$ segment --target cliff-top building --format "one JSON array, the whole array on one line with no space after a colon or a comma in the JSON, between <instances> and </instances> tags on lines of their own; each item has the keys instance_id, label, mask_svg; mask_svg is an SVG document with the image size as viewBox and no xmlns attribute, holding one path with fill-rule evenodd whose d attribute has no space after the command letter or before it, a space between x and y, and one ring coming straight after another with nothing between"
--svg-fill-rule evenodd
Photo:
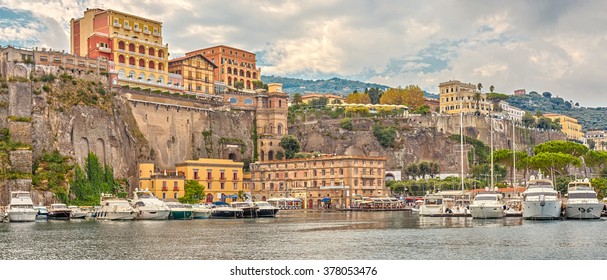
<instances>
[{"instance_id":1,"label":"cliff-top building","mask_svg":"<svg viewBox=\"0 0 607 280\"><path fill-rule=\"evenodd\" d=\"M202 55L192 55L173 59L168 62L168 72L182 76L184 89L187 92L195 93L214 94L214 70L218 67L208 59Z\"/></svg>"},{"instance_id":2,"label":"cliff-top building","mask_svg":"<svg viewBox=\"0 0 607 280\"><path fill-rule=\"evenodd\" d=\"M607 151L607 131L601 130L596 130L592 131L588 131L585 135L585 144L590 145L593 150L600 151ZM590 141L594 143L591 145Z\"/></svg>"},{"instance_id":3,"label":"cliff-top building","mask_svg":"<svg viewBox=\"0 0 607 280\"><path fill-rule=\"evenodd\" d=\"M261 73L261 69L256 68L256 55L253 53L239 49L223 45L219 45L186 53L186 56L192 56L198 54L200 54L206 57L213 63L219 67L215 69L214 77L216 81L222 82L230 87L234 87L235 82L242 82L245 89L253 90L254 89L253 81L260 80Z\"/></svg>"},{"instance_id":4,"label":"cliff-top building","mask_svg":"<svg viewBox=\"0 0 607 280\"><path fill-rule=\"evenodd\" d=\"M485 94L476 95L481 93L477 91L476 86L470 83L463 83L457 80L439 83L439 91L440 95L439 99L440 103L440 112L446 114L459 114L462 110L466 114L472 114L477 113L484 115L491 113L493 111L492 104L489 100L487 100Z\"/></svg>"},{"instance_id":5,"label":"cliff-top building","mask_svg":"<svg viewBox=\"0 0 607 280\"><path fill-rule=\"evenodd\" d=\"M270 83L268 86L268 92L261 92L256 96L257 100L256 118L258 141L259 161L274 160L276 157L276 153L285 151L280 145L282 137L288 134L287 120L288 110L288 95L282 92L282 84Z\"/></svg>"},{"instance_id":6,"label":"cliff-top building","mask_svg":"<svg viewBox=\"0 0 607 280\"><path fill-rule=\"evenodd\" d=\"M163 44L162 27L162 22L157 21L113 10L95 9L86 9L82 18L70 20L70 50L72 54L93 58L99 57L110 62L112 73L117 74L117 78L112 83L156 90L173 92L183 90L181 85L172 83L180 78L170 76L168 69L168 44Z\"/></svg>"},{"instance_id":7,"label":"cliff-top building","mask_svg":"<svg viewBox=\"0 0 607 280\"><path fill-rule=\"evenodd\" d=\"M542 115L554 121L558 120L561 125L561 131L566 134L568 139L576 140L581 141L584 136L584 132L582 130L582 125L578 123L577 119L567 116L559 114L550 113L546 114Z\"/></svg>"}]
</instances>

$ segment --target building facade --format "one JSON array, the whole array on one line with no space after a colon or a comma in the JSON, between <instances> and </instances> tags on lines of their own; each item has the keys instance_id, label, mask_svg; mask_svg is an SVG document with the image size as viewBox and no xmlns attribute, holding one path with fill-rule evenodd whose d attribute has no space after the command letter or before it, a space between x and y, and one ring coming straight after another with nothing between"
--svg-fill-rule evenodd
<instances>
[{"instance_id":1,"label":"building facade","mask_svg":"<svg viewBox=\"0 0 607 280\"><path fill-rule=\"evenodd\" d=\"M169 77L168 66L168 44L163 43L162 23L157 21L113 10L95 9L87 9L82 18L70 20L70 38L71 54L110 61L111 71L117 77L111 82L114 84L127 85L131 87L148 88L154 90L174 92L183 92L183 87L179 84L173 84L172 81L179 80L175 77Z\"/></svg>"},{"instance_id":2,"label":"building facade","mask_svg":"<svg viewBox=\"0 0 607 280\"><path fill-rule=\"evenodd\" d=\"M302 200L305 208L326 207L329 200L334 207L344 208L349 206L353 198L364 197L376 197L389 195L385 185L385 171L386 157L348 156L320 156L317 157L273 161L251 163L251 194L255 200L266 200L270 198L298 198Z\"/></svg>"},{"instance_id":3,"label":"building facade","mask_svg":"<svg viewBox=\"0 0 607 280\"><path fill-rule=\"evenodd\" d=\"M272 83L268 85L268 92L261 92L256 96L257 100L256 120L257 126L259 161L274 160L278 152L284 152L284 149L280 146L280 142L283 137L288 134L287 118L288 112L288 95L282 92L282 84Z\"/></svg>"},{"instance_id":4,"label":"building facade","mask_svg":"<svg viewBox=\"0 0 607 280\"><path fill-rule=\"evenodd\" d=\"M519 89L514 91L514 95L519 96L525 95L526 94L526 90L524 89Z\"/></svg>"},{"instance_id":5,"label":"building facade","mask_svg":"<svg viewBox=\"0 0 607 280\"><path fill-rule=\"evenodd\" d=\"M484 115L490 114L493 110L493 106L491 102L487 100L486 95L477 91L476 86L470 83L463 83L457 80L439 83L439 91L440 95L439 99L440 103L440 113L449 114L458 114L463 111L466 114L473 114L478 113Z\"/></svg>"},{"instance_id":6,"label":"building facade","mask_svg":"<svg viewBox=\"0 0 607 280\"><path fill-rule=\"evenodd\" d=\"M585 134L585 138L584 140L585 144L590 146L593 150L600 151L607 151L607 131L601 130L597 130L593 131L589 131ZM590 142L594 143L592 144L592 146Z\"/></svg>"},{"instance_id":7,"label":"building facade","mask_svg":"<svg viewBox=\"0 0 607 280\"><path fill-rule=\"evenodd\" d=\"M499 101L499 106L502 110L502 112L508 119L521 123L522 121L523 116L525 115L525 111L516 107L512 106L508 103L504 101Z\"/></svg>"},{"instance_id":8,"label":"building facade","mask_svg":"<svg viewBox=\"0 0 607 280\"><path fill-rule=\"evenodd\" d=\"M165 200L176 200L180 197L184 196L185 192L184 190L185 178L185 174L175 171L161 171L155 170L155 167L153 163L140 163L139 166L138 189L148 189L158 198Z\"/></svg>"},{"instance_id":9,"label":"building facade","mask_svg":"<svg viewBox=\"0 0 607 280\"><path fill-rule=\"evenodd\" d=\"M176 171L180 174L184 174L186 180L196 180L203 186L206 197L201 199L205 202L209 203L215 201L232 202L238 199L239 192L246 192L243 182L244 181L243 170L244 163L231 160L220 159L201 158L197 160L187 160L183 163L176 164Z\"/></svg>"},{"instance_id":10,"label":"building facade","mask_svg":"<svg viewBox=\"0 0 607 280\"><path fill-rule=\"evenodd\" d=\"M543 114L543 116L548 118L554 121L558 120L562 127L561 131L566 134L568 139L578 140L579 141L583 141L584 133L582 129L582 125L578 123L577 119L567 116L559 114L547 113L549 114Z\"/></svg>"},{"instance_id":11,"label":"building facade","mask_svg":"<svg viewBox=\"0 0 607 280\"><path fill-rule=\"evenodd\" d=\"M197 94L214 94L214 70L218 67L205 57L201 55L194 55L192 56L187 56L170 60L168 63L168 72L174 74L181 75L183 79L183 83L184 91L187 92Z\"/></svg>"},{"instance_id":12,"label":"building facade","mask_svg":"<svg viewBox=\"0 0 607 280\"><path fill-rule=\"evenodd\" d=\"M309 104L312 100L316 100L324 97L328 100L327 104L340 104L345 103L345 98L341 96L332 94L321 94L313 93L311 94L307 94L302 96L302 103L307 104Z\"/></svg>"},{"instance_id":13,"label":"building facade","mask_svg":"<svg viewBox=\"0 0 607 280\"><path fill-rule=\"evenodd\" d=\"M253 53L239 49L223 45L219 45L186 53L186 56L190 56L200 54L206 57L213 63L219 67L215 69L214 76L215 80L225 83L229 87L235 87L234 82L242 82L244 89L252 90L255 89L252 81L260 80L261 74L261 69L256 68L256 55Z\"/></svg>"}]
</instances>

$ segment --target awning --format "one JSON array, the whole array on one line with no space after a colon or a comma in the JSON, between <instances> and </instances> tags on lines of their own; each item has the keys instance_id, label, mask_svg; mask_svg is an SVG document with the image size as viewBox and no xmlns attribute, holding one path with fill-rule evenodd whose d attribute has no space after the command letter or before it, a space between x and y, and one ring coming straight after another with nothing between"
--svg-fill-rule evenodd
<instances>
[{"instance_id":1,"label":"awning","mask_svg":"<svg viewBox=\"0 0 607 280\"><path fill-rule=\"evenodd\" d=\"M228 198L237 199L238 197L238 195L231 195L227 196Z\"/></svg>"},{"instance_id":2,"label":"awning","mask_svg":"<svg viewBox=\"0 0 607 280\"><path fill-rule=\"evenodd\" d=\"M322 201L320 202L327 203L331 201L331 198L328 197L326 197L320 200Z\"/></svg>"}]
</instances>

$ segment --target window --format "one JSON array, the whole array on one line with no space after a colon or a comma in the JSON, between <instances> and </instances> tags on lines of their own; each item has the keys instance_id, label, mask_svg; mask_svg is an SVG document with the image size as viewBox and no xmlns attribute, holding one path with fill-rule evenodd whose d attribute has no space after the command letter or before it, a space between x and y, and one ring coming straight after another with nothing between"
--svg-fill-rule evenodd
<instances>
[{"instance_id":1,"label":"window","mask_svg":"<svg viewBox=\"0 0 607 280\"><path fill-rule=\"evenodd\" d=\"M226 180L225 173L226 172L222 170L221 172L220 170L220 180Z\"/></svg>"},{"instance_id":2,"label":"window","mask_svg":"<svg viewBox=\"0 0 607 280\"><path fill-rule=\"evenodd\" d=\"M248 98L244 100L244 104L247 105L251 105L253 104L253 100L249 98Z\"/></svg>"},{"instance_id":3,"label":"window","mask_svg":"<svg viewBox=\"0 0 607 280\"><path fill-rule=\"evenodd\" d=\"M211 182L207 182L207 190L211 190L212 188L212 183Z\"/></svg>"},{"instance_id":4,"label":"window","mask_svg":"<svg viewBox=\"0 0 607 280\"><path fill-rule=\"evenodd\" d=\"M195 180L199 179L199 174L198 176L199 172L198 174L199 170L198 169L194 169L193 172L193 176Z\"/></svg>"},{"instance_id":5,"label":"window","mask_svg":"<svg viewBox=\"0 0 607 280\"><path fill-rule=\"evenodd\" d=\"M233 97L229 99L230 101L230 103L235 104L239 101L235 98Z\"/></svg>"},{"instance_id":6,"label":"window","mask_svg":"<svg viewBox=\"0 0 607 280\"><path fill-rule=\"evenodd\" d=\"M43 62L48 62L48 57L46 56L40 56L40 61Z\"/></svg>"},{"instance_id":7,"label":"window","mask_svg":"<svg viewBox=\"0 0 607 280\"><path fill-rule=\"evenodd\" d=\"M124 21L124 27L126 28L130 27L129 24L129 22L128 21Z\"/></svg>"},{"instance_id":8,"label":"window","mask_svg":"<svg viewBox=\"0 0 607 280\"><path fill-rule=\"evenodd\" d=\"M177 194L175 191L173 195L174 197L172 198L177 199Z\"/></svg>"},{"instance_id":9,"label":"window","mask_svg":"<svg viewBox=\"0 0 607 280\"><path fill-rule=\"evenodd\" d=\"M120 24L119 25L119 20L118 19L114 19L113 22L113 23L115 26L119 26Z\"/></svg>"},{"instance_id":10,"label":"window","mask_svg":"<svg viewBox=\"0 0 607 280\"><path fill-rule=\"evenodd\" d=\"M233 189L236 190L238 189L238 187L237 183L233 183Z\"/></svg>"},{"instance_id":11,"label":"window","mask_svg":"<svg viewBox=\"0 0 607 280\"><path fill-rule=\"evenodd\" d=\"M237 171L233 171L233 179L234 181L238 181L238 172Z\"/></svg>"},{"instance_id":12,"label":"window","mask_svg":"<svg viewBox=\"0 0 607 280\"><path fill-rule=\"evenodd\" d=\"M164 199L166 199L166 193L163 192L162 197Z\"/></svg>"},{"instance_id":13,"label":"window","mask_svg":"<svg viewBox=\"0 0 607 280\"><path fill-rule=\"evenodd\" d=\"M220 188L221 190L225 189L225 183L221 182L220 184Z\"/></svg>"}]
</instances>

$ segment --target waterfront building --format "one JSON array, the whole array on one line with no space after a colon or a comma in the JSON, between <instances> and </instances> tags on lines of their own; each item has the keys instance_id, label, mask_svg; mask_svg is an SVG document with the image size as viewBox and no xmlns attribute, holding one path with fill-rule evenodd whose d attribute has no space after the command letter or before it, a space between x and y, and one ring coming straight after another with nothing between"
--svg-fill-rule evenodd
<instances>
[{"instance_id":1,"label":"waterfront building","mask_svg":"<svg viewBox=\"0 0 607 280\"><path fill-rule=\"evenodd\" d=\"M282 92L282 85L277 83L270 83L268 86L268 92L261 92L256 96L257 100L256 120L257 128L259 161L274 160L276 157L276 153L280 152L284 153L284 149L280 146L280 142L283 137L288 134L287 120L288 110L287 101L288 95Z\"/></svg>"},{"instance_id":2,"label":"waterfront building","mask_svg":"<svg viewBox=\"0 0 607 280\"><path fill-rule=\"evenodd\" d=\"M323 94L313 93L311 94L307 94L302 96L302 103L307 104L309 104L312 100L316 100L324 97L328 100L327 104L336 104L334 103L340 104L345 103L345 98L341 96L332 94Z\"/></svg>"},{"instance_id":3,"label":"waterfront building","mask_svg":"<svg viewBox=\"0 0 607 280\"><path fill-rule=\"evenodd\" d=\"M542 115L554 121L558 120L562 127L561 131L566 134L568 139L576 140L581 141L584 136L584 132L582 130L582 125L578 123L578 120L572 117L566 116L561 114L548 113Z\"/></svg>"},{"instance_id":4,"label":"waterfront building","mask_svg":"<svg viewBox=\"0 0 607 280\"><path fill-rule=\"evenodd\" d=\"M504 101L500 101L498 106L502 109L502 113L504 114L506 118L514 121L520 123L522 123L522 119L525 113L525 111L516 107L512 106L508 103Z\"/></svg>"},{"instance_id":5,"label":"waterfront building","mask_svg":"<svg viewBox=\"0 0 607 280\"><path fill-rule=\"evenodd\" d=\"M181 79L168 72L168 44L163 44L162 22L109 9L108 10L95 8L85 10L83 18L71 19L70 24L70 50L72 54L109 61L112 68L110 72L116 76L112 78L112 84L129 85L127 86L161 91L182 92L183 88L181 84L174 84L173 81Z\"/></svg>"},{"instance_id":6,"label":"waterfront building","mask_svg":"<svg viewBox=\"0 0 607 280\"><path fill-rule=\"evenodd\" d=\"M183 79L184 90L189 93L198 94L214 94L214 71L217 67L215 64L202 55L192 55L173 59L168 62L168 72L171 73L181 75Z\"/></svg>"},{"instance_id":7,"label":"waterfront building","mask_svg":"<svg viewBox=\"0 0 607 280\"><path fill-rule=\"evenodd\" d=\"M165 200L176 200L184 195L185 174L174 170L156 170L154 163L140 163L139 165L138 188L143 190L148 189L158 198Z\"/></svg>"},{"instance_id":8,"label":"waterfront building","mask_svg":"<svg viewBox=\"0 0 607 280\"><path fill-rule=\"evenodd\" d=\"M238 199L239 192L246 192L244 181L243 169L244 163L235 161L228 159L219 159L201 158L197 160L186 160L185 162L176 164L176 171L180 174L184 174L186 180L197 180L205 189L206 198L200 198L207 203L215 201L233 202Z\"/></svg>"},{"instance_id":9,"label":"waterfront building","mask_svg":"<svg viewBox=\"0 0 607 280\"><path fill-rule=\"evenodd\" d=\"M440 112L446 114L458 114L463 110L464 114L473 114L478 113L486 115L493 111L493 106L491 102L487 100L486 95L479 92L476 88L477 86L470 83L463 83L457 80L451 80L439 84L439 91L440 95L439 99L440 103Z\"/></svg>"},{"instance_id":10,"label":"waterfront building","mask_svg":"<svg viewBox=\"0 0 607 280\"><path fill-rule=\"evenodd\" d=\"M607 151L607 132L603 130L593 130L595 131L590 131L586 132L584 139L584 143L594 150L599 151Z\"/></svg>"},{"instance_id":11,"label":"waterfront building","mask_svg":"<svg viewBox=\"0 0 607 280\"><path fill-rule=\"evenodd\" d=\"M353 198L360 197L375 197L386 196L389 192L385 185L385 171L386 157L352 156L338 156L326 155L314 157L258 162L251 164L252 181L250 190L255 200L266 200L272 198L297 198L302 199L305 208L327 207L330 200L332 206L342 208L349 206Z\"/></svg>"},{"instance_id":12,"label":"waterfront building","mask_svg":"<svg viewBox=\"0 0 607 280\"><path fill-rule=\"evenodd\" d=\"M251 90L255 89L255 88L252 82L260 79L261 75L261 69L256 67L256 56L254 53L239 49L223 45L210 47L185 53L187 57L200 54L206 57L218 67L214 71L214 76L215 80L225 83L228 87L234 87L235 82L243 82L244 89Z\"/></svg>"}]
</instances>

